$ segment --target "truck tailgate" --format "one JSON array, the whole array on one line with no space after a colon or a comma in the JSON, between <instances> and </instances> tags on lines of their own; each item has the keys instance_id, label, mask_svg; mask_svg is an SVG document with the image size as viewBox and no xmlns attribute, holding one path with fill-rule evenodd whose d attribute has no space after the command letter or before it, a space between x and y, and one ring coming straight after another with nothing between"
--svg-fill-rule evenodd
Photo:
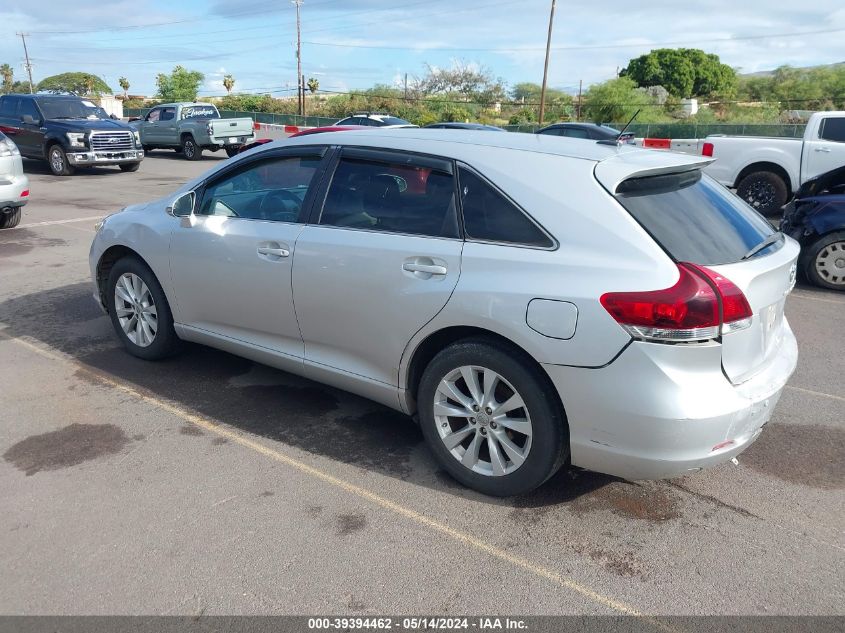
<instances>
[{"instance_id":1,"label":"truck tailgate","mask_svg":"<svg viewBox=\"0 0 845 633\"><path fill-rule=\"evenodd\" d=\"M232 119L214 119L210 121L212 132L211 136L215 139L220 139L224 142L231 138L250 136L253 134L253 122L251 118L234 118Z\"/></svg>"}]
</instances>

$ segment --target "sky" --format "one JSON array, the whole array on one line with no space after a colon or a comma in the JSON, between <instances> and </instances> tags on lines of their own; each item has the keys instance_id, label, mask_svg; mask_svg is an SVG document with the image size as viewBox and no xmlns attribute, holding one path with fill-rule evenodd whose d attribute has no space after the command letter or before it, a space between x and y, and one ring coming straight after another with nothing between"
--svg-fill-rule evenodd
<instances>
[{"instance_id":1,"label":"sky","mask_svg":"<svg viewBox=\"0 0 845 633\"><path fill-rule=\"evenodd\" d=\"M2 0L0 7L0 63L10 63L18 80L26 78L22 43L16 32L26 32L35 81L60 72L83 71L102 76L114 91L120 91L117 79L124 75L130 82L130 94L154 95L156 74L169 72L177 63L205 74L201 96L225 95L222 79L226 73L235 77L235 92L292 94L296 85L296 11L290 0L110 0L100 3L87 0ZM510 86L522 81L541 82L551 0L302 0L302 73L318 79L321 90L340 92L367 88L376 84L401 85L407 72L410 80L425 73L426 64L445 68L459 60L488 68ZM575 93L581 79L585 85L610 79L632 58L659 47L692 47L718 54L723 62L749 73L783 65L804 66L845 61L845 6L841 0L814 0L810 3L781 0L647 0L571 2L557 1L549 73L549 86Z\"/></svg>"}]
</instances>

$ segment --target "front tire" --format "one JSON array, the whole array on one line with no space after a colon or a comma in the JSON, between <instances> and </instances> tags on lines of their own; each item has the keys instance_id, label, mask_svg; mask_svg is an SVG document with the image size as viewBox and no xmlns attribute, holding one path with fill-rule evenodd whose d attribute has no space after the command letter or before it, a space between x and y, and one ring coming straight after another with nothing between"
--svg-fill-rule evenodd
<instances>
[{"instance_id":1,"label":"front tire","mask_svg":"<svg viewBox=\"0 0 845 633\"><path fill-rule=\"evenodd\" d=\"M15 227L19 224L21 217L21 209L19 206L8 213L0 214L0 229L10 229Z\"/></svg>"},{"instance_id":2,"label":"front tire","mask_svg":"<svg viewBox=\"0 0 845 633\"><path fill-rule=\"evenodd\" d=\"M182 142L181 150L185 158L190 161L196 161L202 159L202 147L198 146L193 138L194 137L185 137Z\"/></svg>"},{"instance_id":3,"label":"front tire","mask_svg":"<svg viewBox=\"0 0 845 633\"><path fill-rule=\"evenodd\" d=\"M803 254L803 269L809 281L815 285L832 290L845 291L845 231L837 231L824 236L808 246Z\"/></svg>"},{"instance_id":4,"label":"front tire","mask_svg":"<svg viewBox=\"0 0 845 633\"><path fill-rule=\"evenodd\" d=\"M138 171L140 166L140 162L135 162L133 163L125 163L119 165L120 170L124 172L134 172Z\"/></svg>"},{"instance_id":5,"label":"front tire","mask_svg":"<svg viewBox=\"0 0 845 633\"><path fill-rule=\"evenodd\" d=\"M179 349L179 340L175 332L172 315L169 304L157 279L148 266L134 257L126 257L116 262L109 273L106 296L111 320L118 337L131 355L147 360L157 360L168 357Z\"/></svg>"},{"instance_id":6,"label":"front tire","mask_svg":"<svg viewBox=\"0 0 845 633\"><path fill-rule=\"evenodd\" d=\"M75 174L75 168L70 165L65 151L59 144L53 144L48 151L48 162L51 172L57 176L69 176Z\"/></svg>"},{"instance_id":7,"label":"front tire","mask_svg":"<svg viewBox=\"0 0 845 633\"><path fill-rule=\"evenodd\" d=\"M788 188L782 177L775 173L767 171L757 171L746 176L739 182L736 194L761 214L769 216L779 213L789 198Z\"/></svg>"},{"instance_id":8,"label":"front tire","mask_svg":"<svg viewBox=\"0 0 845 633\"><path fill-rule=\"evenodd\" d=\"M568 432L565 416L556 399L550 394L553 387L533 361L522 353L495 342L482 339L469 339L451 345L436 355L424 371L418 390L418 409L422 431L439 464L456 479L468 487L492 496L508 496L524 494L538 487L556 472L568 457Z\"/></svg>"}]
</instances>

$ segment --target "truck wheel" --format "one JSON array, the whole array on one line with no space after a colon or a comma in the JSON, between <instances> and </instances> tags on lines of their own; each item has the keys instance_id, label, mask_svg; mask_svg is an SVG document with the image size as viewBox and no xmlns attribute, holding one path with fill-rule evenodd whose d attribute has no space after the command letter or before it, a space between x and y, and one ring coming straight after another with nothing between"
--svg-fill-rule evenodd
<instances>
[{"instance_id":1,"label":"truck wheel","mask_svg":"<svg viewBox=\"0 0 845 633\"><path fill-rule=\"evenodd\" d=\"M15 227L19 224L21 217L21 208L18 207L8 213L0 213L0 229L10 229Z\"/></svg>"},{"instance_id":2,"label":"truck wheel","mask_svg":"<svg viewBox=\"0 0 845 633\"><path fill-rule=\"evenodd\" d=\"M192 161L200 160L202 156L202 148L198 146L192 137L185 137L182 142L182 152L186 159Z\"/></svg>"},{"instance_id":3,"label":"truck wheel","mask_svg":"<svg viewBox=\"0 0 845 633\"><path fill-rule=\"evenodd\" d=\"M834 290L845 291L845 231L838 231L823 236L802 250L803 269L809 281L815 285Z\"/></svg>"},{"instance_id":4,"label":"truck wheel","mask_svg":"<svg viewBox=\"0 0 845 633\"><path fill-rule=\"evenodd\" d=\"M773 215L779 212L788 199L789 195L786 184L782 178L775 173L767 171L752 172L743 178L738 185L736 194L763 215Z\"/></svg>"},{"instance_id":5,"label":"truck wheel","mask_svg":"<svg viewBox=\"0 0 845 633\"><path fill-rule=\"evenodd\" d=\"M66 153L60 145L55 144L50 147L48 154L48 163L52 173L58 176L67 176L72 175L76 169L69 164Z\"/></svg>"},{"instance_id":6,"label":"truck wheel","mask_svg":"<svg viewBox=\"0 0 845 633\"><path fill-rule=\"evenodd\" d=\"M230 157L230 158L235 156L239 153L240 147L230 147L232 146L224 148L228 157Z\"/></svg>"},{"instance_id":7,"label":"truck wheel","mask_svg":"<svg viewBox=\"0 0 845 633\"><path fill-rule=\"evenodd\" d=\"M119 165L120 170L124 172L137 172L140 166L140 162L135 162L133 163L125 163Z\"/></svg>"}]
</instances>

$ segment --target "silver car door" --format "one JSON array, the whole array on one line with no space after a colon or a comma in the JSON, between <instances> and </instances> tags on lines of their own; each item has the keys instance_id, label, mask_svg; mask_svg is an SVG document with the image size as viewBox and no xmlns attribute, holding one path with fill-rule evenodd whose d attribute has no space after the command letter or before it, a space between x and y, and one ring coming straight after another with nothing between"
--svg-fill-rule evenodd
<instances>
[{"instance_id":1,"label":"silver car door","mask_svg":"<svg viewBox=\"0 0 845 633\"><path fill-rule=\"evenodd\" d=\"M302 222L309 204L314 176L320 170L323 150L304 148L294 152L266 152L250 160L238 162L203 188L194 214L182 219L171 240L170 258L179 322L184 325L301 358L303 346L293 306L291 288L291 269L296 241L304 226Z\"/></svg>"},{"instance_id":2,"label":"silver car door","mask_svg":"<svg viewBox=\"0 0 845 633\"><path fill-rule=\"evenodd\" d=\"M336 371L396 387L400 358L410 338L445 306L459 278L462 246L456 211L454 170L450 161L395 152L349 148L343 150L325 196L318 223L306 226L298 239L293 274L294 299L305 345L306 366Z\"/></svg>"}]
</instances>

